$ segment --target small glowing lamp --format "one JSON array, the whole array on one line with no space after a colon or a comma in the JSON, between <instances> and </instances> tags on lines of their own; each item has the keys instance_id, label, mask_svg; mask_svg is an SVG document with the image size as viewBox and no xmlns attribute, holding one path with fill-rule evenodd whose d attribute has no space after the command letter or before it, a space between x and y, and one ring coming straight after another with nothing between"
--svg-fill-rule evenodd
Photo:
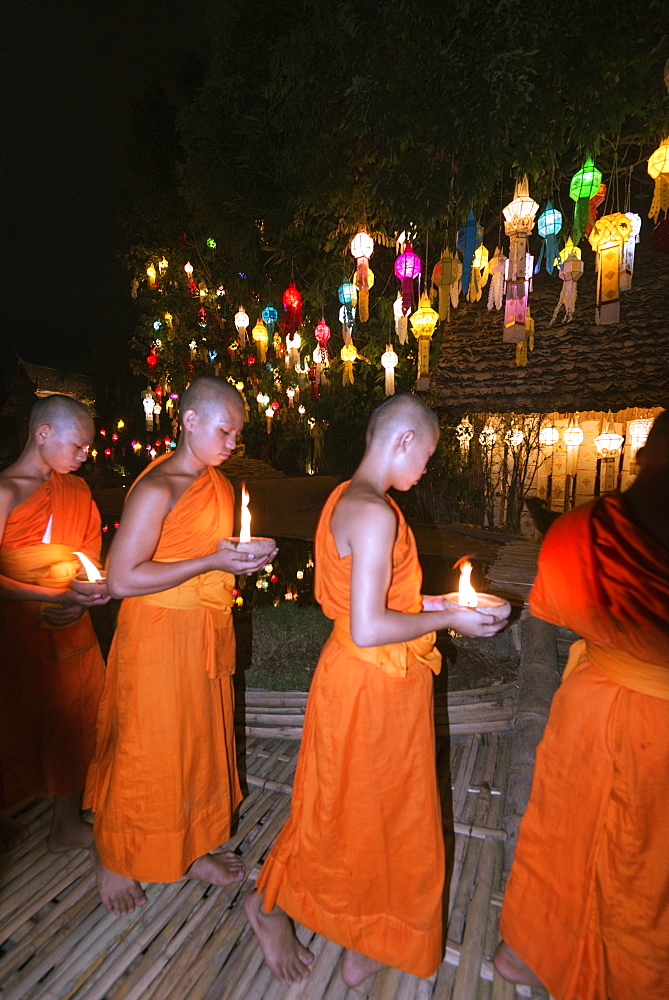
<instances>
[{"instance_id":1,"label":"small glowing lamp","mask_svg":"<svg viewBox=\"0 0 669 1000\"><path fill-rule=\"evenodd\" d=\"M395 394L395 385L394 370L398 363L398 356L390 344L386 344L386 352L382 355L380 360L385 372L385 394L388 396Z\"/></svg>"},{"instance_id":2,"label":"small glowing lamp","mask_svg":"<svg viewBox=\"0 0 669 1000\"><path fill-rule=\"evenodd\" d=\"M608 412L606 430L600 434L593 440L598 454L602 458L616 458L620 453L624 440L623 436L616 432L611 411Z\"/></svg>"},{"instance_id":3,"label":"small glowing lamp","mask_svg":"<svg viewBox=\"0 0 669 1000\"><path fill-rule=\"evenodd\" d=\"M580 445L584 439L584 435L583 431L573 418L572 418L567 428L563 432L563 442L569 447L575 447Z\"/></svg>"},{"instance_id":4,"label":"small glowing lamp","mask_svg":"<svg viewBox=\"0 0 669 1000\"><path fill-rule=\"evenodd\" d=\"M555 445L559 439L559 430L553 425L542 428L539 433L539 442L541 445L546 447Z\"/></svg>"}]
</instances>

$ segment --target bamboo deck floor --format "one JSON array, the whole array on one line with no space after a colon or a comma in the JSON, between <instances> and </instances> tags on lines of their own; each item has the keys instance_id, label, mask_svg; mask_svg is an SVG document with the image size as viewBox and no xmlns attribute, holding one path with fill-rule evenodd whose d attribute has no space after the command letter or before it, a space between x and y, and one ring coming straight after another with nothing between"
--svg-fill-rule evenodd
<instances>
[{"instance_id":1,"label":"bamboo deck floor","mask_svg":"<svg viewBox=\"0 0 669 1000\"><path fill-rule=\"evenodd\" d=\"M266 724L256 719L240 739L240 770L248 788L235 833L225 848L241 850L249 872L245 884L230 892L192 881L147 887L148 905L121 919L109 916L99 902L86 851L49 855L45 846L51 811L50 803L38 799L24 807L16 817L30 827L30 837L3 858L0 876L0 995L3 1000L513 1000L518 996L546 999L546 993L508 985L495 974L490 960L498 939L497 928L502 897L503 832L501 828L511 740L509 709L516 695L512 685L493 690L449 694L448 716L453 720L450 736L438 710L438 773L444 808L450 876L446 958L432 979L420 979L392 969L384 970L357 989L347 989L339 974L342 948L300 927L298 934L316 955L310 976L302 985L284 986L273 979L244 916L243 899L290 810L290 788L299 746L298 733L276 737L274 714L286 715L284 704L264 712ZM481 731L472 723L478 709Z\"/></svg>"}]
</instances>

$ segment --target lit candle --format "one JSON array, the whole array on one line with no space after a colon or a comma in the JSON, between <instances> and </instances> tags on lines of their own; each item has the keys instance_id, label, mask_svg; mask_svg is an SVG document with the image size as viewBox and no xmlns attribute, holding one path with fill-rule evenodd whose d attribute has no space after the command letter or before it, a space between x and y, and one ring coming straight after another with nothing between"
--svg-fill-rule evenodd
<instances>
[{"instance_id":1,"label":"lit candle","mask_svg":"<svg viewBox=\"0 0 669 1000\"><path fill-rule=\"evenodd\" d=\"M73 552L79 558L86 573L87 580L90 582L97 582L103 579L102 575L95 565L86 555L81 552Z\"/></svg>"},{"instance_id":2,"label":"lit candle","mask_svg":"<svg viewBox=\"0 0 669 1000\"><path fill-rule=\"evenodd\" d=\"M275 539L263 537L252 537L251 532L251 516L249 506L249 494L244 483L242 484L241 499L240 532L239 536L228 539L237 549L245 551L254 556L268 558L276 548Z\"/></svg>"},{"instance_id":3,"label":"lit candle","mask_svg":"<svg viewBox=\"0 0 669 1000\"><path fill-rule=\"evenodd\" d=\"M239 540L240 543L250 542L251 538L251 517L249 507L249 495L243 482L241 497L241 520Z\"/></svg>"},{"instance_id":4,"label":"lit candle","mask_svg":"<svg viewBox=\"0 0 669 1000\"><path fill-rule=\"evenodd\" d=\"M465 608L483 608L500 607L506 604L505 600L494 595L476 592L471 582L472 565L469 556L464 556L455 563L454 568L460 567L460 576L458 592L445 595L447 601Z\"/></svg>"}]
</instances>

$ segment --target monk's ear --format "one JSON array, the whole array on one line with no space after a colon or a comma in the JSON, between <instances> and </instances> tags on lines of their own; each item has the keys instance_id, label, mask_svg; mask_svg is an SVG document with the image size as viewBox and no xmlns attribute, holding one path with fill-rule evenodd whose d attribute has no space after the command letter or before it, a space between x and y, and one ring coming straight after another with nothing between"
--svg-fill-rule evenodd
<instances>
[{"instance_id":1,"label":"monk's ear","mask_svg":"<svg viewBox=\"0 0 669 1000\"><path fill-rule=\"evenodd\" d=\"M35 438L38 444L43 444L47 441L51 434L53 429L47 422L38 426L35 430Z\"/></svg>"},{"instance_id":2,"label":"monk's ear","mask_svg":"<svg viewBox=\"0 0 669 1000\"><path fill-rule=\"evenodd\" d=\"M415 431L411 429L406 429L408 430L403 431L399 439L399 446L402 451L406 451L411 445L414 441L416 436Z\"/></svg>"},{"instance_id":3,"label":"monk's ear","mask_svg":"<svg viewBox=\"0 0 669 1000\"><path fill-rule=\"evenodd\" d=\"M181 421L182 426L185 430L192 431L197 420L197 410L189 409L182 414Z\"/></svg>"}]
</instances>

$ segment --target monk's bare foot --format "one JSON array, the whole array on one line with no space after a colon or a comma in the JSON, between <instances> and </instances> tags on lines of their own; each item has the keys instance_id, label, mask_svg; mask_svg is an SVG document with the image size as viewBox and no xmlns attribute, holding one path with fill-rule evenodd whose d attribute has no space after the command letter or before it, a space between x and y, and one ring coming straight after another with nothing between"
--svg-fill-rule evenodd
<instances>
[{"instance_id":1,"label":"monk's bare foot","mask_svg":"<svg viewBox=\"0 0 669 1000\"><path fill-rule=\"evenodd\" d=\"M373 960L362 954L346 948L344 954L341 972L342 978L348 987L358 987L364 980L382 970L385 966L380 962Z\"/></svg>"},{"instance_id":2,"label":"monk's bare foot","mask_svg":"<svg viewBox=\"0 0 669 1000\"><path fill-rule=\"evenodd\" d=\"M18 823L2 811L0 811L0 853L7 852L30 836L30 831L28 827Z\"/></svg>"},{"instance_id":3,"label":"monk's bare foot","mask_svg":"<svg viewBox=\"0 0 669 1000\"><path fill-rule=\"evenodd\" d=\"M269 914L262 908L262 897L255 890L245 897L245 913L258 939L266 961L275 977L280 981L288 984L302 982L309 974L309 966L313 961L313 954L301 945L295 934L292 923L286 914L276 905Z\"/></svg>"},{"instance_id":4,"label":"monk's bare foot","mask_svg":"<svg viewBox=\"0 0 669 1000\"><path fill-rule=\"evenodd\" d=\"M47 841L47 850L53 853L58 853L70 850L88 848L93 841L93 833L92 826L81 818L80 812L82 793L78 792L65 798L55 797L53 801L53 816L51 829Z\"/></svg>"},{"instance_id":5,"label":"monk's bare foot","mask_svg":"<svg viewBox=\"0 0 669 1000\"><path fill-rule=\"evenodd\" d=\"M134 911L137 906L144 906L147 902L147 898L139 883L132 879L117 874L104 867L94 842L90 847L90 854L97 881L98 889L101 900L107 911L116 915L125 915Z\"/></svg>"},{"instance_id":6,"label":"monk's bare foot","mask_svg":"<svg viewBox=\"0 0 669 1000\"><path fill-rule=\"evenodd\" d=\"M493 959L496 970L503 978L512 983L530 986L536 988L543 988L543 985L535 974L509 946L503 939L496 949Z\"/></svg>"},{"instance_id":7,"label":"monk's bare foot","mask_svg":"<svg viewBox=\"0 0 669 1000\"><path fill-rule=\"evenodd\" d=\"M214 854L207 854L195 860L188 869L184 878L195 878L206 883L219 886L225 886L240 882L244 879L246 872L243 860L232 852Z\"/></svg>"}]
</instances>

